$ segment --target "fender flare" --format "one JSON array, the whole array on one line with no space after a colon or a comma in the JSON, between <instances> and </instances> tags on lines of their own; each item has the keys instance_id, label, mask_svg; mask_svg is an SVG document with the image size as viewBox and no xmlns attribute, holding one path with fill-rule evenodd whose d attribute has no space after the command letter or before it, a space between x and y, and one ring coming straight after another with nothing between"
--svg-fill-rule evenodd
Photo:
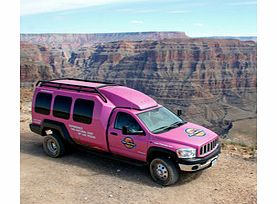
<instances>
[{"instance_id":1,"label":"fender flare","mask_svg":"<svg viewBox=\"0 0 277 204\"><path fill-rule=\"evenodd\" d=\"M42 135L46 135L45 131L42 130L49 129L54 130L58 132L59 132L59 133L64 140L72 144L76 144L75 143L71 137L66 127L63 123L55 121L49 120L47 120L47 119L43 121L41 125L41 128L42 132L41 130Z\"/></svg>"},{"instance_id":2,"label":"fender flare","mask_svg":"<svg viewBox=\"0 0 277 204\"><path fill-rule=\"evenodd\" d=\"M155 147L150 147L147 152L147 161L148 163L151 162L151 161L154 157L158 155L162 155L162 156L166 155L171 159L174 161L177 161L177 157L178 158L175 152L171 150L159 147L157 147L153 146Z\"/></svg>"}]
</instances>

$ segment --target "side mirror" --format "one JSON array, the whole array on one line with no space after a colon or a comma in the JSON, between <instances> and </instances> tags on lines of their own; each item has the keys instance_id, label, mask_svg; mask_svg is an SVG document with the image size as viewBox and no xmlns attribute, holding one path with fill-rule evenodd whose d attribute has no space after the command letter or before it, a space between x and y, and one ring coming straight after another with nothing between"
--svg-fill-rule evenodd
<instances>
[{"instance_id":1,"label":"side mirror","mask_svg":"<svg viewBox=\"0 0 277 204\"><path fill-rule=\"evenodd\" d=\"M182 110L178 109L177 111L177 115L180 116L182 115Z\"/></svg>"},{"instance_id":2,"label":"side mirror","mask_svg":"<svg viewBox=\"0 0 277 204\"><path fill-rule=\"evenodd\" d=\"M123 135L127 135L128 133L128 128L125 126L123 126L122 129L122 133Z\"/></svg>"},{"instance_id":3,"label":"side mirror","mask_svg":"<svg viewBox=\"0 0 277 204\"><path fill-rule=\"evenodd\" d=\"M132 131L129 129L127 128L129 127L123 126L122 129L122 134L125 135L145 135L144 131L143 130L137 131Z\"/></svg>"}]
</instances>

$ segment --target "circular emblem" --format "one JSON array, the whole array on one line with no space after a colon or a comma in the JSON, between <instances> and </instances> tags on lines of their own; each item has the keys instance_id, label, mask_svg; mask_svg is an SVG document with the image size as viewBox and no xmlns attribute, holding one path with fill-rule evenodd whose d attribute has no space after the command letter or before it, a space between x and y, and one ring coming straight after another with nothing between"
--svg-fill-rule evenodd
<instances>
[{"instance_id":1,"label":"circular emblem","mask_svg":"<svg viewBox=\"0 0 277 204\"><path fill-rule=\"evenodd\" d=\"M135 147L136 145L131 137L126 137L121 141L124 146L129 149L131 149Z\"/></svg>"},{"instance_id":2,"label":"circular emblem","mask_svg":"<svg viewBox=\"0 0 277 204\"><path fill-rule=\"evenodd\" d=\"M194 136L201 137L206 135L205 131L200 129L192 128L188 128L186 129L185 130L185 131L188 135L190 137Z\"/></svg>"}]
</instances>

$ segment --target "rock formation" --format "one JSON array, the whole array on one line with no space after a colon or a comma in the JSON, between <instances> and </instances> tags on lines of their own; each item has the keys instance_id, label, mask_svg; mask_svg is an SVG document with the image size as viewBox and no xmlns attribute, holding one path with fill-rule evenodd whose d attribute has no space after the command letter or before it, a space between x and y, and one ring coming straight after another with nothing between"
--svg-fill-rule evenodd
<instances>
[{"instance_id":1,"label":"rock formation","mask_svg":"<svg viewBox=\"0 0 277 204\"><path fill-rule=\"evenodd\" d=\"M73 77L96 80L109 81L126 85L141 91L156 99L159 103L165 105L174 111L181 108L184 114L184 118L190 121L199 123L205 126L209 127L222 134L231 121L247 118L256 117L256 105L257 57L256 42L252 41L229 40L225 39L189 38L184 34L176 33L175 37L170 38L169 34L159 35L152 34L147 37L141 37L137 41L138 33L136 38L122 41L117 35L117 41L110 42L111 36L89 43L88 36L84 36L80 39L75 36L65 37L59 36L62 40L49 43L52 37L56 39L55 35L48 35L44 38L25 35L21 37L21 63L20 67L21 85L26 86L31 84L40 79L49 79L63 77ZM73 40L78 43L69 45ZM159 38L154 36L166 36Z\"/></svg>"}]
</instances>

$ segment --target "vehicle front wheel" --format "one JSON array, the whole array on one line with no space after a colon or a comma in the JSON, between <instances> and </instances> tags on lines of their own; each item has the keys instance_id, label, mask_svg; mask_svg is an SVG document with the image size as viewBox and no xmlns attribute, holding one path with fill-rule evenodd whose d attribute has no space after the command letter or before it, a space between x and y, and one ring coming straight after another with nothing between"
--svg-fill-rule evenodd
<instances>
[{"instance_id":1,"label":"vehicle front wheel","mask_svg":"<svg viewBox=\"0 0 277 204\"><path fill-rule=\"evenodd\" d=\"M59 157L63 155L65 150L65 146L63 142L60 137L54 134L52 135L48 135L44 137L43 144L43 148L46 154L51 157L55 158Z\"/></svg>"},{"instance_id":2,"label":"vehicle front wheel","mask_svg":"<svg viewBox=\"0 0 277 204\"><path fill-rule=\"evenodd\" d=\"M150 173L154 181L161 185L166 186L171 185L177 182L179 178L179 171L174 162L167 158L156 158L152 160L149 166Z\"/></svg>"}]
</instances>

